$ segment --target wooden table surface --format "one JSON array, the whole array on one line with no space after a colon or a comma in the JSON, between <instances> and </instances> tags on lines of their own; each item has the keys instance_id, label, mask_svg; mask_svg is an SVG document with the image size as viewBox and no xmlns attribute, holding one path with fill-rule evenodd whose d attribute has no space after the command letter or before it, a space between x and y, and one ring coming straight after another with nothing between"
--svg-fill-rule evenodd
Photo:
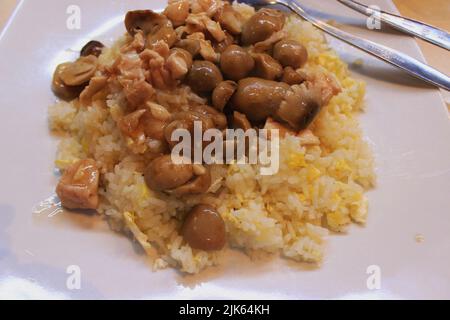
<instances>
[{"instance_id":1,"label":"wooden table surface","mask_svg":"<svg viewBox=\"0 0 450 320\"><path fill-rule=\"evenodd\" d=\"M406 17L420 20L446 30L450 30L450 0L393 0L401 14ZM447 74L448 76L450 73L450 58L449 54L446 50L427 43L421 40L417 40L427 61L430 65ZM0 5L0 30L5 25L15 6L18 0L1 0ZM448 106L450 101L450 94L447 92L444 96Z\"/></svg>"}]
</instances>

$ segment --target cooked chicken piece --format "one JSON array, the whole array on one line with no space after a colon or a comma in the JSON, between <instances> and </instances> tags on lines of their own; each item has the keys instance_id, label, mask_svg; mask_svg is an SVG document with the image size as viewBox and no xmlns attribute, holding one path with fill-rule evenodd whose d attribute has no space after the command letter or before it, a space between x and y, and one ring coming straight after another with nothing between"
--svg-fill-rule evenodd
<instances>
[{"instance_id":1,"label":"cooked chicken piece","mask_svg":"<svg viewBox=\"0 0 450 320\"><path fill-rule=\"evenodd\" d=\"M81 92L80 97L80 102L82 106L87 106L91 104L94 99L95 95L99 93L106 87L107 83L107 77L103 76L99 76L97 77L93 77L90 82L88 86Z\"/></svg>"},{"instance_id":2,"label":"cooked chicken piece","mask_svg":"<svg viewBox=\"0 0 450 320\"><path fill-rule=\"evenodd\" d=\"M221 24L222 28L226 30L232 34L237 35L242 32L242 17L240 13L235 10L229 3L225 3L223 7L215 13L214 19Z\"/></svg>"},{"instance_id":3,"label":"cooked chicken piece","mask_svg":"<svg viewBox=\"0 0 450 320\"><path fill-rule=\"evenodd\" d=\"M142 125L140 125L140 120L142 117L147 111L144 109L140 109L125 116L121 119L118 122L118 126L122 133L127 136L131 138L136 139L140 137L140 136L144 134L142 127Z\"/></svg>"},{"instance_id":4,"label":"cooked chicken piece","mask_svg":"<svg viewBox=\"0 0 450 320\"><path fill-rule=\"evenodd\" d=\"M171 20L172 24L176 27L183 25L185 21L189 14L189 0L169 0L168 6L166 8L164 12L164 13L170 21Z\"/></svg>"},{"instance_id":5,"label":"cooked chicken piece","mask_svg":"<svg viewBox=\"0 0 450 320\"><path fill-rule=\"evenodd\" d=\"M58 185L57 184L56 192L61 201L62 206L71 209L97 209L99 202L98 192L99 176L99 171L95 161L91 159L87 159L85 160L81 160L67 168L62 176Z\"/></svg>"},{"instance_id":6,"label":"cooked chicken piece","mask_svg":"<svg viewBox=\"0 0 450 320\"><path fill-rule=\"evenodd\" d=\"M265 40L257 43L255 44L254 49L255 52L263 52L271 50L274 45L281 40L285 38L286 38L287 34L285 31L278 31Z\"/></svg>"},{"instance_id":7,"label":"cooked chicken piece","mask_svg":"<svg viewBox=\"0 0 450 320\"><path fill-rule=\"evenodd\" d=\"M170 48L166 42L162 41L158 41L158 42L154 44L150 50L146 49L143 53L140 54L141 59L145 60L146 58L145 59L146 54L144 52L153 52L154 57L160 57L164 60L165 60L169 57L170 53Z\"/></svg>"},{"instance_id":8,"label":"cooked chicken piece","mask_svg":"<svg viewBox=\"0 0 450 320\"><path fill-rule=\"evenodd\" d=\"M215 63L219 61L219 59L220 55L215 52L213 46L212 46L210 41L206 40L205 41L205 36L202 32L197 32L187 36L187 39L198 40L200 41L200 55L206 60Z\"/></svg>"},{"instance_id":9,"label":"cooked chicken piece","mask_svg":"<svg viewBox=\"0 0 450 320\"><path fill-rule=\"evenodd\" d=\"M121 52L123 53L132 52L130 51L140 52L144 50L145 46L145 37L143 31L139 30L134 36L133 41L121 48Z\"/></svg>"},{"instance_id":10,"label":"cooked chicken piece","mask_svg":"<svg viewBox=\"0 0 450 320\"><path fill-rule=\"evenodd\" d=\"M155 88L160 89L167 89L177 85L176 78L172 76L169 66L173 67L173 65L167 63L170 56L171 52L168 46L165 43L161 42L154 46L154 50L147 49L142 52L140 56L144 63L144 67L147 71L146 76L147 81L152 84Z\"/></svg>"},{"instance_id":11,"label":"cooked chicken piece","mask_svg":"<svg viewBox=\"0 0 450 320\"><path fill-rule=\"evenodd\" d=\"M205 13L210 17L212 17L224 4L225 3L221 0L191 0L191 9L192 13L196 14L199 13Z\"/></svg>"},{"instance_id":12,"label":"cooked chicken piece","mask_svg":"<svg viewBox=\"0 0 450 320\"><path fill-rule=\"evenodd\" d=\"M221 26L219 23L214 21L209 18L207 19L205 19L205 25L206 29L214 38L217 42L221 42L225 40L226 39L226 35Z\"/></svg>"},{"instance_id":13,"label":"cooked chicken piece","mask_svg":"<svg viewBox=\"0 0 450 320\"><path fill-rule=\"evenodd\" d=\"M117 69L118 77L119 82L122 83L122 81L130 80L132 81L145 79L145 71L143 68L143 62L137 54L132 53L128 54L123 54L119 57L116 68Z\"/></svg>"},{"instance_id":14,"label":"cooked chicken piece","mask_svg":"<svg viewBox=\"0 0 450 320\"><path fill-rule=\"evenodd\" d=\"M143 63L143 68L146 69L152 68L150 69L160 68L164 66L165 60L164 56L155 50L145 49L139 56L141 59Z\"/></svg>"},{"instance_id":15,"label":"cooked chicken piece","mask_svg":"<svg viewBox=\"0 0 450 320\"><path fill-rule=\"evenodd\" d=\"M191 54L187 51L183 49L179 48L175 48L171 50L171 53L166 62L166 66L168 70L169 70L171 74L173 79L180 80L184 78L189 71L192 66L193 61Z\"/></svg>"},{"instance_id":16,"label":"cooked chicken piece","mask_svg":"<svg viewBox=\"0 0 450 320\"><path fill-rule=\"evenodd\" d=\"M217 42L222 42L226 37L225 33L222 29L220 24L214 21L205 14L207 13L200 13L198 14L190 14L186 20L186 24L188 28L193 28L190 30L194 30L198 32L203 32L207 30L213 37Z\"/></svg>"},{"instance_id":17,"label":"cooked chicken piece","mask_svg":"<svg viewBox=\"0 0 450 320\"><path fill-rule=\"evenodd\" d=\"M150 84L143 79L139 80L132 81L122 82L123 88L124 93L129 103L134 107L138 107L142 105L153 97L155 93L155 91L151 84Z\"/></svg>"},{"instance_id":18,"label":"cooked chicken piece","mask_svg":"<svg viewBox=\"0 0 450 320\"><path fill-rule=\"evenodd\" d=\"M145 49L141 54L126 54L121 56L117 68L119 73L118 78L119 83L124 87L124 92L129 102L136 107L148 101L152 96L154 92L152 85L158 88L166 88L167 82L171 82L170 72L164 69L165 60L164 56L169 54L169 47L163 42L155 46L155 50Z\"/></svg>"},{"instance_id":19,"label":"cooked chicken piece","mask_svg":"<svg viewBox=\"0 0 450 320\"><path fill-rule=\"evenodd\" d=\"M321 106L327 105L334 96L341 92L341 87L338 81L334 75L328 72L321 70L312 72L306 74L307 81L304 84L309 92L314 96ZM298 86L293 86L294 91L298 90Z\"/></svg>"},{"instance_id":20,"label":"cooked chicken piece","mask_svg":"<svg viewBox=\"0 0 450 320\"><path fill-rule=\"evenodd\" d=\"M312 131L310 129L306 129L297 133L297 135L300 139L302 145L320 145L320 141L318 137L314 135Z\"/></svg>"},{"instance_id":21,"label":"cooked chicken piece","mask_svg":"<svg viewBox=\"0 0 450 320\"><path fill-rule=\"evenodd\" d=\"M163 69L156 70L152 72L152 82L155 87L155 88L162 89L166 89L173 88L177 83L172 77L171 73L168 69L162 68Z\"/></svg>"},{"instance_id":22,"label":"cooked chicken piece","mask_svg":"<svg viewBox=\"0 0 450 320\"><path fill-rule=\"evenodd\" d=\"M166 121L170 120L172 116L170 112L165 107L158 104L154 102L149 102L148 101L147 106L150 110L151 115L156 119L162 121Z\"/></svg>"}]
</instances>

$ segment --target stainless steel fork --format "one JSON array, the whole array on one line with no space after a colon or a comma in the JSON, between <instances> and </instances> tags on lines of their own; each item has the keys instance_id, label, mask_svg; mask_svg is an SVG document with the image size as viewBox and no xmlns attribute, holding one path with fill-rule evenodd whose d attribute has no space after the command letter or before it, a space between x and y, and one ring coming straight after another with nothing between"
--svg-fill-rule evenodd
<instances>
[{"instance_id":1,"label":"stainless steel fork","mask_svg":"<svg viewBox=\"0 0 450 320\"><path fill-rule=\"evenodd\" d=\"M450 78L444 74L425 64L403 53L376 43L350 34L332 26L322 21L317 19L304 11L300 4L295 0L238 0L238 2L244 3L255 6L281 5L286 7L328 34L368 53L384 61L409 73L415 77L441 88L450 91Z\"/></svg>"},{"instance_id":2,"label":"stainless steel fork","mask_svg":"<svg viewBox=\"0 0 450 320\"><path fill-rule=\"evenodd\" d=\"M353 0L336 0L348 7L367 16L372 16L376 19L386 23L403 32L422 39L430 43L434 44L447 50L450 50L450 34L445 31L419 21L407 18L390 13L381 10L379 11Z\"/></svg>"}]
</instances>

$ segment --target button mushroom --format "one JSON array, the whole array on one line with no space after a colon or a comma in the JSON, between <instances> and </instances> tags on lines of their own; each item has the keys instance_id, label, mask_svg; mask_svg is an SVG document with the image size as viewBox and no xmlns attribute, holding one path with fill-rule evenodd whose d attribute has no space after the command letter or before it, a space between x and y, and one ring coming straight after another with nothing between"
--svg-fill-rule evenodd
<instances>
[{"instance_id":1,"label":"button mushroom","mask_svg":"<svg viewBox=\"0 0 450 320\"><path fill-rule=\"evenodd\" d=\"M156 32L163 27L171 26L171 24L167 17L161 14L159 14L151 10L136 10L127 12L125 19L125 23L126 29L129 34L133 36L140 30L145 34L152 34Z\"/></svg>"},{"instance_id":2,"label":"button mushroom","mask_svg":"<svg viewBox=\"0 0 450 320\"><path fill-rule=\"evenodd\" d=\"M98 192L99 176L99 171L95 161L91 159L87 159L85 160L81 160L68 167L62 176L56 188L56 192L61 201L61 205L69 209L97 209L99 202Z\"/></svg>"},{"instance_id":3,"label":"button mushroom","mask_svg":"<svg viewBox=\"0 0 450 320\"><path fill-rule=\"evenodd\" d=\"M202 204L194 207L186 216L183 224L181 232L185 241L194 249L209 251L222 249L226 243L226 231L225 224L219 213L211 206Z\"/></svg>"},{"instance_id":4,"label":"button mushroom","mask_svg":"<svg viewBox=\"0 0 450 320\"><path fill-rule=\"evenodd\" d=\"M188 130L191 134L192 140L192 145L194 145L194 130L195 122L201 122L203 132L209 129L214 128L215 125L215 119L209 115L205 114L199 110L197 111L193 109L188 111L183 111L173 114L173 121L167 125L164 131L166 140L171 147L175 146L178 142L172 140L172 135L175 130L180 129ZM221 121L217 117L216 121ZM207 146L207 141L203 143ZM225 124L226 127L226 121Z\"/></svg>"},{"instance_id":5,"label":"button mushroom","mask_svg":"<svg viewBox=\"0 0 450 320\"><path fill-rule=\"evenodd\" d=\"M225 39L221 42L215 42L213 46L215 51L215 52L222 53L230 46L236 43L236 41L234 37L229 33L225 31Z\"/></svg>"},{"instance_id":6,"label":"button mushroom","mask_svg":"<svg viewBox=\"0 0 450 320\"><path fill-rule=\"evenodd\" d=\"M197 194L206 192L211 184L211 176L208 169L199 172L199 170L195 170L195 165L189 164L175 164L172 160L171 155L163 155L153 160L146 168L144 174L145 181L148 187L157 191L162 191L179 196L190 194Z\"/></svg>"},{"instance_id":7,"label":"button mushroom","mask_svg":"<svg viewBox=\"0 0 450 320\"><path fill-rule=\"evenodd\" d=\"M283 75L281 81L286 83L290 85L297 85L303 83L305 80L305 76L295 70L291 67L286 67L285 69L284 67Z\"/></svg>"},{"instance_id":8,"label":"button mushroom","mask_svg":"<svg viewBox=\"0 0 450 320\"><path fill-rule=\"evenodd\" d=\"M90 55L86 57L81 57L76 61L66 65L62 70L60 70L59 76L66 86L74 86L87 85L92 77L93 77L97 69L97 57Z\"/></svg>"},{"instance_id":9,"label":"button mushroom","mask_svg":"<svg viewBox=\"0 0 450 320\"><path fill-rule=\"evenodd\" d=\"M189 194L197 194L206 193L211 185L211 175L209 169L206 169L205 171L199 174L196 173L195 177L191 181L168 192L178 196L181 196Z\"/></svg>"},{"instance_id":10,"label":"button mushroom","mask_svg":"<svg viewBox=\"0 0 450 320\"><path fill-rule=\"evenodd\" d=\"M220 66L222 71L227 78L232 80L237 81L247 76L254 67L255 62L251 55L241 47L237 45L231 45L222 53L220 61Z\"/></svg>"},{"instance_id":11,"label":"button mushroom","mask_svg":"<svg viewBox=\"0 0 450 320\"><path fill-rule=\"evenodd\" d=\"M177 42L178 38L176 33L172 26L163 26L155 32L153 33L148 34L146 40L146 47L152 49L153 49L156 44L160 41L162 41L166 42L170 49L170 47L171 47Z\"/></svg>"},{"instance_id":12,"label":"button mushroom","mask_svg":"<svg viewBox=\"0 0 450 320\"><path fill-rule=\"evenodd\" d=\"M187 77L187 84L197 93L208 93L212 91L216 88L219 83L223 81L223 77L219 69L216 65L211 62L207 61L203 61L197 60L193 64L189 73Z\"/></svg>"},{"instance_id":13,"label":"button mushroom","mask_svg":"<svg viewBox=\"0 0 450 320\"><path fill-rule=\"evenodd\" d=\"M295 86L291 87L285 83L266 80L258 78L247 78L239 81L237 90L233 97L233 105L234 109L246 115L249 120L258 124L263 123L269 116L297 131L305 128L312 122L322 105L317 95L316 90L306 88L305 86Z\"/></svg>"},{"instance_id":14,"label":"button mushroom","mask_svg":"<svg viewBox=\"0 0 450 320\"><path fill-rule=\"evenodd\" d=\"M78 86L69 86L64 83L61 78L61 73L65 71L65 69L72 63L70 62L66 63L63 63L57 66L54 73L52 83L52 89L56 96L62 99L67 100L72 100L78 97L83 90L85 86L84 85Z\"/></svg>"},{"instance_id":15,"label":"button mushroom","mask_svg":"<svg viewBox=\"0 0 450 320\"><path fill-rule=\"evenodd\" d=\"M295 91L291 90L288 91L284 100L274 114L275 119L286 124L291 128L297 131L304 129L312 122L317 114L320 110L320 104L308 91L300 89Z\"/></svg>"},{"instance_id":16,"label":"button mushroom","mask_svg":"<svg viewBox=\"0 0 450 320\"><path fill-rule=\"evenodd\" d=\"M289 66L295 69L301 68L306 62L308 58L308 54L306 49L303 45L296 41L292 40L282 40L275 44L273 52L273 57L281 63L285 67Z\"/></svg>"},{"instance_id":17,"label":"button mushroom","mask_svg":"<svg viewBox=\"0 0 450 320\"><path fill-rule=\"evenodd\" d=\"M196 106L190 107L191 111L197 112L202 115L212 120L214 124L214 127L220 129L225 129L227 126L227 121L226 116L222 113L211 107L206 105L198 105Z\"/></svg>"},{"instance_id":18,"label":"button mushroom","mask_svg":"<svg viewBox=\"0 0 450 320\"><path fill-rule=\"evenodd\" d=\"M143 130L146 136L152 139L160 141L160 142L165 144L165 128L169 122L169 120L164 120L156 118L151 112L147 112L142 116L141 121L143 129Z\"/></svg>"},{"instance_id":19,"label":"button mushroom","mask_svg":"<svg viewBox=\"0 0 450 320\"><path fill-rule=\"evenodd\" d=\"M223 81L215 88L212 94L212 103L215 109L221 112L223 112L224 109L226 105L229 101L233 95L237 88L237 84L235 82L231 81Z\"/></svg>"},{"instance_id":20,"label":"button mushroom","mask_svg":"<svg viewBox=\"0 0 450 320\"><path fill-rule=\"evenodd\" d=\"M234 110L233 117L233 127L236 129L242 129L245 131L246 131L252 128L251 124L245 115L239 112L235 111Z\"/></svg>"},{"instance_id":21,"label":"button mushroom","mask_svg":"<svg viewBox=\"0 0 450 320\"><path fill-rule=\"evenodd\" d=\"M144 176L147 186L153 190L160 191L164 191L174 189L188 183L194 176L193 168L191 164L175 164L172 162L171 155L165 155L153 160L145 169Z\"/></svg>"},{"instance_id":22,"label":"button mushroom","mask_svg":"<svg viewBox=\"0 0 450 320\"><path fill-rule=\"evenodd\" d=\"M267 80L252 77L250 78L246 78L239 81L237 90L233 97L232 102L234 108L238 111L246 115L249 120L253 122L260 123L264 122L268 116L271 116L279 107L290 87L284 83Z\"/></svg>"},{"instance_id":23,"label":"button mushroom","mask_svg":"<svg viewBox=\"0 0 450 320\"><path fill-rule=\"evenodd\" d=\"M193 132L193 122L189 120L183 119L178 119L171 122L167 125L165 126L164 130L164 134L166 141L172 149L178 142L179 141L173 141L172 138L174 131L179 130L186 130L190 132Z\"/></svg>"},{"instance_id":24,"label":"button mushroom","mask_svg":"<svg viewBox=\"0 0 450 320\"><path fill-rule=\"evenodd\" d=\"M104 47L104 46L101 42L93 40L94 41L90 41L81 49L80 54L80 56L86 56L93 55L97 57L101 54Z\"/></svg>"},{"instance_id":25,"label":"button mushroom","mask_svg":"<svg viewBox=\"0 0 450 320\"><path fill-rule=\"evenodd\" d=\"M264 79L271 80L275 80L281 77L283 73L283 69L279 62L273 58L269 55L264 53L260 53L258 54L254 54L255 64L255 68L254 72L255 76L260 77Z\"/></svg>"},{"instance_id":26,"label":"button mushroom","mask_svg":"<svg viewBox=\"0 0 450 320\"><path fill-rule=\"evenodd\" d=\"M265 40L270 37L274 33L279 31L283 28L285 21L285 16L282 12L277 10L264 8L260 10L255 14L243 25L242 32L242 37L241 39L244 45L251 45Z\"/></svg>"}]
</instances>

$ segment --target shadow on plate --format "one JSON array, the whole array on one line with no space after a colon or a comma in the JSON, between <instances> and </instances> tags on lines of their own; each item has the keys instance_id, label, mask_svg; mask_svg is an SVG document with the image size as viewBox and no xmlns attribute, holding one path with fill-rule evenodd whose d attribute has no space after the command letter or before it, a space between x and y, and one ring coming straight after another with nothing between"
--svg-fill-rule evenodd
<instances>
[{"instance_id":1,"label":"shadow on plate","mask_svg":"<svg viewBox=\"0 0 450 320\"><path fill-rule=\"evenodd\" d=\"M83 290L69 290L67 284L68 274L64 268L56 267L39 261L32 252L27 251L26 247L20 248L29 254L26 263L17 257L19 249L14 247L11 242L11 236L6 232L13 222L14 217L17 213L12 206L5 204L0 204L0 299L98 299L102 297L101 293L87 281L83 281ZM32 241L33 237L32 233L24 233L20 235L28 240Z\"/></svg>"},{"instance_id":2,"label":"shadow on plate","mask_svg":"<svg viewBox=\"0 0 450 320\"><path fill-rule=\"evenodd\" d=\"M392 67L388 65L382 67L377 65L367 64L362 65L362 66L346 61L349 65L349 70L353 73L363 76L381 81L419 89L429 89L436 88L432 85L427 83L423 80L416 78L402 70Z\"/></svg>"}]
</instances>

